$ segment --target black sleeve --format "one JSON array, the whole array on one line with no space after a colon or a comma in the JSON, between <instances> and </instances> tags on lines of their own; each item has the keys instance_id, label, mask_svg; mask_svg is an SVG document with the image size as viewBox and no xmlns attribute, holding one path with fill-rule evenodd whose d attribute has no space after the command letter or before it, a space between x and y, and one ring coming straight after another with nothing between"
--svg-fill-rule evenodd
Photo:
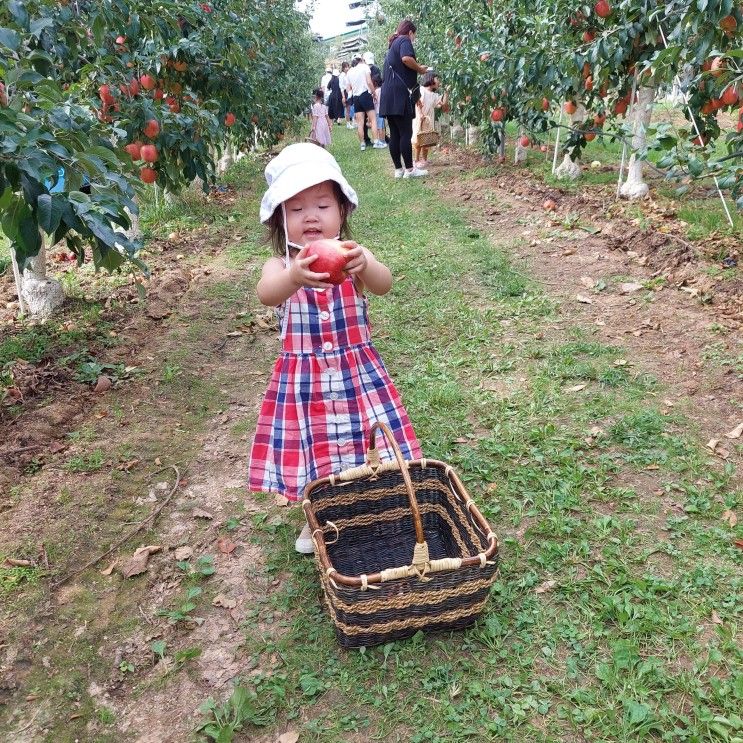
<instances>
[{"instance_id":1,"label":"black sleeve","mask_svg":"<svg viewBox=\"0 0 743 743\"><path fill-rule=\"evenodd\" d=\"M399 51L401 60L405 56L416 58L416 57L412 43L409 38L405 37L401 37Z\"/></svg>"}]
</instances>

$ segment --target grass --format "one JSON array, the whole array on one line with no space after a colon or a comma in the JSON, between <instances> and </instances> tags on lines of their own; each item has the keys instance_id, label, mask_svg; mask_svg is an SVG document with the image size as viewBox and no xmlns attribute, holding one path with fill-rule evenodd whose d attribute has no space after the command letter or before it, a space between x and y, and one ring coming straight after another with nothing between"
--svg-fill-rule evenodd
<instances>
[{"instance_id":1,"label":"grass","mask_svg":"<svg viewBox=\"0 0 743 743\"><path fill-rule=\"evenodd\" d=\"M232 724L248 738L293 727L308 741L462 741L466 740L733 741L743 736L743 655L735 639L741 610L740 554L732 540L742 533L722 520L722 510L743 505L733 469L714 462L695 440L683 415L666 415L657 403L664 390L643 370L621 364L623 348L606 346L582 328L557 330L558 308L509 260L510 237L491 240L471 229L460 209L445 204L422 182L391 182L387 153L357 153L352 138L340 136L333 148L348 179L360 191L361 206L351 223L356 237L389 264L398 279L390 295L370 301L378 347L402 393L427 454L455 464L502 539L502 569L484 616L472 630L446 635L423 636L357 652L340 652L319 597L315 565L291 552L299 515L290 524L277 524L270 511L254 519L255 538L268 556L260 577L267 583L286 574L279 590L261 597L245 621L247 668L254 669L228 701L206 705L204 737ZM550 591L535 592L546 581L555 581ZM580 392L566 392L578 382L587 383Z\"/></svg>"}]
</instances>

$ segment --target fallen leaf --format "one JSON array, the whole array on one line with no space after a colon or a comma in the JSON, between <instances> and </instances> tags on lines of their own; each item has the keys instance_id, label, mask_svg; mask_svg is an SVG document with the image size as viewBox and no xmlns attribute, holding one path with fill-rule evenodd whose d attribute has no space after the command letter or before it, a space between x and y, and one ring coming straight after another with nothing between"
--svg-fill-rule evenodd
<instances>
[{"instance_id":1,"label":"fallen leaf","mask_svg":"<svg viewBox=\"0 0 743 743\"><path fill-rule=\"evenodd\" d=\"M577 392L582 390L586 388L587 384L586 383L582 383L566 389L567 392Z\"/></svg>"},{"instance_id":2,"label":"fallen leaf","mask_svg":"<svg viewBox=\"0 0 743 743\"><path fill-rule=\"evenodd\" d=\"M217 540L217 544L219 551L225 554L229 554L233 552L236 548L236 544L229 539L229 537L222 535Z\"/></svg>"},{"instance_id":3,"label":"fallen leaf","mask_svg":"<svg viewBox=\"0 0 743 743\"><path fill-rule=\"evenodd\" d=\"M722 516L723 520L727 522L730 527L735 527L738 521L737 516L733 511L728 509L723 512Z\"/></svg>"},{"instance_id":4,"label":"fallen leaf","mask_svg":"<svg viewBox=\"0 0 743 743\"><path fill-rule=\"evenodd\" d=\"M733 543L734 546L740 549L743 549L743 539L735 539Z\"/></svg>"},{"instance_id":5,"label":"fallen leaf","mask_svg":"<svg viewBox=\"0 0 743 743\"><path fill-rule=\"evenodd\" d=\"M287 498L282 495L277 493L274 500L275 505L279 507L284 507L289 506L290 502Z\"/></svg>"},{"instance_id":6,"label":"fallen leaf","mask_svg":"<svg viewBox=\"0 0 743 743\"><path fill-rule=\"evenodd\" d=\"M586 276L582 276L580 279L580 283L585 287L589 289L593 288L596 282L593 278Z\"/></svg>"},{"instance_id":7,"label":"fallen leaf","mask_svg":"<svg viewBox=\"0 0 743 743\"><path fill-rule=\"evenodd\" d=\"M6 557L4 563L6 565L12 567L28 567L33 566L33 562L29 560Z\"/></svg>"},{"instance_id":8,"label":"fallen leaf","mask_svg":"<svg viewBox=\"0 0 743 743\"><path fill-rule=\"evenodd\" d=\"M244 334L240 331L231 331L233 332L229 332L225 335L228 337L238 337Z\"/></svg>"},{"instance_id":9,"label":"fallen leaf","mask_svg":"<svg viewBox=\"0 0 743 743\"><path fill-rule=\"evenodd\" d=\"M711 616L711 620L713 624L720 625L724 624L722 620L719 616L715 610L712 610Z\"/></svg>"},{"instance_id":10,"label":"fallen leaf","mask_svg":"<svg viewBox=\"0 0 743 743\"><path fill-rule=\"evenodd\" d=\"M195 508L192 514L192 518L201 518L210 520L213 519L213 515L207 511L199 508Z\"/></svg>"},{"instance_id":11,"label":"fallen leaf","mask_svg":"<svg viewBox=\"0 0 743 743\"><path fill-rule=\"evenodd\" d=\"M620 283L619 289L620 293L625 294L630 294L641 290L645 287L642 284L635 282Z\"/></svg>"},{"instance_id":12,"label":"fallen leaf","mask_svg":"<svg viewBox=\"0 0 743 743\"><path fill-rule=\"evenodd\" d=\"M112 388L112 380L108 376L102 375L97 379L97 381L93 391L97 394L101 394L108 391Z\"/></svg>"},{"instance_id":13,"label":"fallen leaf","mask_svg":"<svg viewBox=\"0 0 743 743\"><path fill-rule=\"evenodd\" d=\"M115 568L118 562L118 559L113 561L109 567L104 569L100 571L100 574L106 576L110 576Z\"/></svg>"},{"instance_id":14,"label":"fallen leaf","mask_svg":"<svg viewBox=\"0 0 743 743\"><path fill-rule=\"evenodd\" d=\"M714 452L721 440L713 438L708 442L706 446L711 450Z\"/></svg>"},{"instance_id":15,"label":"fallen leaf","mask_svg":"<svg viewBox=\"0 0 743 743\"><path fill-rule=\"evenodd\" d=\"M183 546L176 549L174 554L176 561L182 561L190 559L193 555L193 548L187 546Z\"/></svg>"},{"instance_id":16,"label":"fallen leaf","mask_svg":"<svg viewBox=\"0 0 743 743\"><path fill-rule=\"evenodd\" d=\"M277 743L296 743L299 739L299 733L292 731L288 731L280 736Z\"/></svg>"},{"instance_id":17,"label":"fallen leaf","mask_svg":"<svg viewBox=\"0 0 743 743\"><path fill-rule=\"evenodd\" d=\"M535 589L535 593L539 594L543 594L551 591L556 585L556 580L548 580L544 582L539 586Z\"/></svg>"},{"instance_id":18,"label":"fallen leaf","mask_svg":"<svg viewBox=\"0 0 743 743\"><path fill-rule=\"evenodd\" d=\"M67 445L59 441L53 441L49 448L50 453L54 454L59 453L66 450L68 447Z\"/></svg>"},{"instance_id":19,"label":"fallen leaf","mask_svg":"<svg viewBox=\"0 0 743 743\"><path fill-rule=\"evenodd\" d=\"M593 300L591 298L581 294L577 294L579 295L576 295L576 300L580 303L589 304L593 304Z\"/></svg>"},{"instance_id":20,"label":"fallen leaf","mask_svg":"<svg viewBox=\"0 0 743 743\"><path fill-rule=\"evenodd\" d=\"M743 435L743 422L742 422L729 432L724 434L726 438L733 439L741 438Z\"/></svg>"},{"instance_id":21,"label":"fallen leaf","mask_svg":"<svg viewBox=\"0 0 743 743\"><path fill-rule=\"evenodd\" d=\"M464 437L459 437L455 439L454 438L454 443L463 444L464 444L468 443L468 439Z\"/></svg>"},{"instance_id":22,"label":"fallen leaf","mask_svg":"<svg viewBox=\"0 0 743 743\"><path fill-rule=\"evenodd\" d=\"M161 464L161 461L159 457L156 457L154 461L154 464L158 466L162 465Z\"/></svg>"},{"instance_id":23,"label":"fallen leaf","mask_svg":"<svg viewBox=\"0 0 743 743\"><path fill-rule=\"evenodd\" d=\"M613 365L616 367L624 367L629 365L629 361L626 359L618 359L614 361Z\"/></svg>"},{"instance_id":24,"label":"fallen leaf","mask_svg":"<svg viewBox=\"0 0 743 743\"><path fill-rule=\"evenodd\" d=\"M146 571L149 558L151 554L154 554L162 550L162 547L158 545L142 546L136 550L134 555L117 568L120 573L126 578L132 577Z\"/></svg>"},{"instance_id":25,"label":"fallen leaf","mask_svg":"<svg viewBox=\"0 0 743 743\"><path fill-rule=\"evenodd\" d=\"M218 594L212 601L212 605L216 607L220 607L228 609L234 609L237 603L235 599L229 598L222 594Z\"/></svg>"}]
</instances>

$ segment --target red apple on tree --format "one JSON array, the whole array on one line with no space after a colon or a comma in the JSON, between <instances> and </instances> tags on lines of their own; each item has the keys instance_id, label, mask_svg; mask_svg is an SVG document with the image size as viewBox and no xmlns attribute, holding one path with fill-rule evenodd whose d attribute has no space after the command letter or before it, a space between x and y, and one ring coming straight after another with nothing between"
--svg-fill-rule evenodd
<instances>
[{"instance_id":1,"label":"red apple on tree","mask_svg":"<svg viewBox=\"0 0 743 743\"><path fill-rule=\"evenodd\" d=\"M230 127L234 125L236 121L236 118L233 112L228 112L225 116L224 122L227 127Z\"/></svg>"},{"instance_id":2,"label":"red apple on tree","mask_svg":"<svg viewBox=\"0 0 743 743\"><path fill-rule=\"evenodd\" d=\"M612 9L609 3L605 0L600 0L594 5L594 10L598 16L602 18L606 18L610 16L612 12Z\"/></svg>"},{"instance_id":3,"label":"red apple on tree","mask_svg":"<svg viewBox=\"0 0 743 743\"><path fill-rule=\"evenodd\" d=\"M140 169L140 179L145 183L150 184L155 182L157 178L157 171L152 168L148 167L144 167Z\"/></svg>"},{"instance_id":4,"label":"red apple on tree","mask_svg":"<svg viewBox=\"0 0 743 743\"><path fill-rule=\"evenodd\" d=\"M151 119L146 122L143 131L148 138L153 139L159 134L160 128L159 124L156 119Z\"/></svg>"},{"instance_id":5,"label":"red apple on tree","mask_svg":"<svg viewBox=\"0 0 743 743\"><path fill-rule=\"evenodd\" d=\"M127 144L124 149L132 158L132 160L141 160L141 151L142 143L138 141Z\"/></svg>"},{"instance_id":6,"label":"red apple on tree","mask_svg":"<svg viewBox=\"0 0 743 743\"><path fill-rule=\"evenodd\" d=\"M141 159L147 162L153 163L157 161L158 157L158 153L157 149L154 145L149 144L141 146L140 151Z\"/></svg>"},{"instance_id":7,"label":"red apple on tree","mask_svg":"<svg viewBox=\"0 0 743 743\"><path fill-rule=\"evenodd\" d=\"M350 248L341 241L333 239L321 239L309 243L306 247L306 257L317 256L315 260L308 266L313 273L326 273L331 274L327 280L330 284L339 285L347 278L344 269L349 260L348 253Z\"/></svg>"},{"instance_id":8,"label":"red apple on tree","mask_svg":"<svg viewBox=\"0 0 743 743\"><path fill-rule=\"evenodd\" d=\"M524 135L520 137L519 142L520 146L524 148L528 148L530 144L530 140L528 136Z\"/></svg>"},{"instance_id":9,"label":"red apple on tree","mask_svg":"<svg viewBox=\"0 0 743 743\"><path fill-rule=\"evenodd\" d=\"M140 77L139 82L143 89L148 91L153 90L156 86L156 80L150 74L144 74Z\"/></svg>"},{"instance_id":10,"label":"red apple on tree","mask_svg":"<svg viewBox=\"0 0 743 743\"><path fill-rule=\"evenodd\" d=\"M501 108L494 109L491 113L491 120L496 123L504 120L505 114L505 109Z\"/></svg>"}]
</instances>

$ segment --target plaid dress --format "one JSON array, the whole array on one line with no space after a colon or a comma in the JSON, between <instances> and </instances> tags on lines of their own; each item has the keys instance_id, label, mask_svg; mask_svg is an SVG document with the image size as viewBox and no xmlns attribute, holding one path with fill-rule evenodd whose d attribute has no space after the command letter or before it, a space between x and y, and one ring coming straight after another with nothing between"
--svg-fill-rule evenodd
<instances>
[{"instance_id":1,"label":"plaid dress","mask_svg":"<svg viewBox=\"0 0 743 743\"><path fill-rule=\"evenodd\" d=\"M252 491L277 492L292 500L300 500L306 485L314 479L364 464L369 432L374 422L381 420L391 428L406 460L420 458L422 454L407 413L381 358L371 342L366 298L357 291L353 278L349 277L340 285L327 290L300 289L280 307L282 352L276 362L260 411L249 463L249 486ZM395 457L378 436L381 459L385 461Z\"/></svg>"}]
</instances>

